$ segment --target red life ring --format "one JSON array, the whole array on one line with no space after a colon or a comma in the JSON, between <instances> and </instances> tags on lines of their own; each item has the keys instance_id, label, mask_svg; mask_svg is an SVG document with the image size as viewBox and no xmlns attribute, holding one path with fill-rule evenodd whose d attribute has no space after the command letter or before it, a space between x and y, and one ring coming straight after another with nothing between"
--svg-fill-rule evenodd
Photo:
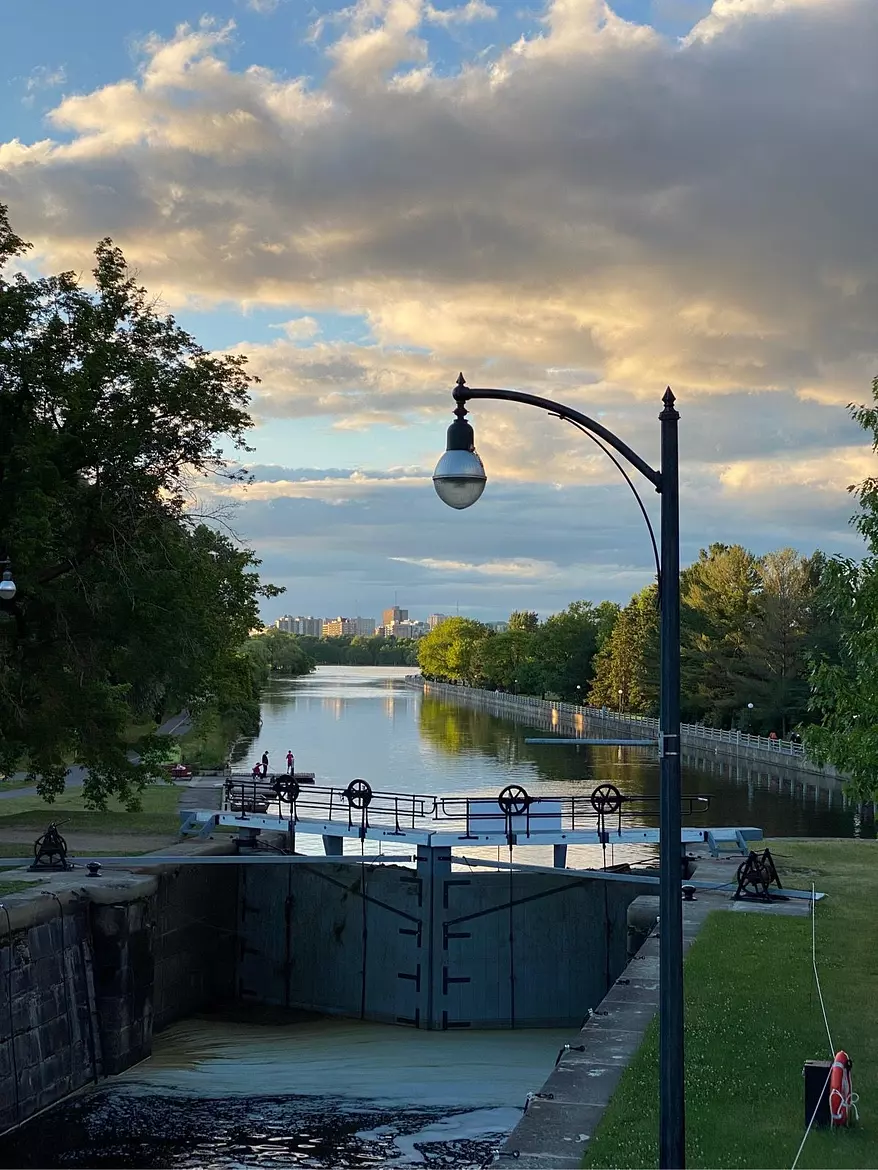
<instances>
[{"instance_id":1,"label":"red life ring","mask_svg":"<svg viewBox=\"0 0 878 1170\"><path fill-rule=\"evenodd\" d=\"M845 1051L840 1050L835 1055L830 1074L830 1082L829 1105L831 1116L831 1125L835 1127L848 1125L850 1120L851 1100L852 1095L850 1071L852 1062Z\"/></svg>"}]
</instances>

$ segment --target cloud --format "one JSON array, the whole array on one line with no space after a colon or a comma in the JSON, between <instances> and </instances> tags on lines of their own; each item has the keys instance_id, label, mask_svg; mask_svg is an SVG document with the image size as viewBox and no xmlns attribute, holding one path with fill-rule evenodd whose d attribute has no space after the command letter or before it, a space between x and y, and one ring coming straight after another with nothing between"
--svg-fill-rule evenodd
<instances>
[{"instance_id":1,"label":"cloud","mask_svg":"<svg viewBox=\"0 0 878 1170\"><path fill-rule=\"evenodd\" d=\"M535 29L529 16L487 55L475 41L489 6L471 2L441 8L424 0L360 0L320 19L312 31L321 81L283 75L246 56L233 25L206 21L145 40L133 75L57 102L42 141L0 143L0 193L43 267L84 270L95 239L113 234L150 288L176 306L227 302L275 308L282 335L268 344L230 335L227 349L247 353L261 379L253 405L258 419L317 417L339 429L405 427L448 412L450 385L461 367L472 385L509 385L564 399L614 428L656 463L658 399L669 382L679 397L690 548L717 536L845 544L846 484L872 465L843 405L864 398L878 362L878 247L872 195L878 179L873 127L878 94L878 22L874 0L718 0L682 42L620 17L603 0L546 0ZM475 549L467 564L536 560L557 564L566 529L546 520L567 488L583 485L579 508L615 490L615 471L573 431L515 408L485 403L472 412L495 498L525 483L516 508L497 518L496 549ZM332 508L334 525L359 506L396 508L417 489L343 476L324 485L288 477L289 491L243 506L252 521L295 507L296 523ZM431 56L434 37L465 22L473 43L456 71ZM356 314L368 324L366 341L338 341L313 324L324 313ZM632 563L609 524L598 546L608 573ZM458 561L462 555L387 546L389 556ZM542 551L517 547L525 516ZM427 574L423 565L395 563L400 572Z\"/></svg>"},{"instance_id":2,"label":"cloud","mask_svg":"<svg viewBox=\"0 0 878 1170\"><path fill-rule=\"evenodd\" d=\"M22 99L22 104L26 106L32 106L36 99L38 91L56 89L66 81L66 71L63 66L51 67L43 65L34 68L24 80L25 93Z\"/></svg>"},{"instance_id":3,"label":"cloud","mask_svg":"<svg viewBox=\"0 0 878 1170\"><path fill-rule=\"evenodd\" d=\"M557 573L557 566L553 563L530 559L518 560L500 560L476 563L452 560L441 560L427 557L417 558L396 556L389 559L400 563L415 565L437 572L460 574L473 573L495 577L536 578L549 577Z\"/></svg>"},{"instance_id":4,"label":"cloud","mask_svg":"<svg viewBox=\"0 0 878 1170\"><path fill-rule=\"evenodd\" d=\"M4 190L20 228L35 239L47 263L82 266L92 240L112 230L147 280L173 301L216 298L366 314L379 345L417 345L454 368L460 354L582 368L634 393L668 382L684 393L836 387L851 359L876 360L876 245L869 194L876 171L870 129L878 85L872 66L878 43L872 0L720 3L679 46L589 0L553 0L538 34L516 40L490 62L468 61L456 76L433 74L423 33L433 11L418 0L362 0L341 13L326 51L333 69L320 88L258 66L234 69L235 29L206 23L146 43L137 77L63 100L50 116L59 138L7 150Z\"/></svg>"},{"instance_id":5,"label":"cloud","mask_svg":"<svg viewBox=\"0 0 878 1170\"><path fill-rule=\"evenodd\" d=\"M455 24L466 24L478 21L491 20L497 17L497 9L482 0L469 0L460 6L438 10L432 3L427 3L424 9L424 18L430 23L438 24L446 28Z\"/></svg>"}]
</instances>

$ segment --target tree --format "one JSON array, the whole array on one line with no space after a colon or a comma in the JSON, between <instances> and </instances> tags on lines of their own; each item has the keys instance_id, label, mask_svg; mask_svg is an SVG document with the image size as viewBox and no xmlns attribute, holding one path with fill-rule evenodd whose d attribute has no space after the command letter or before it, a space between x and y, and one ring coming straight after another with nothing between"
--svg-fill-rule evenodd
<instances>
[{"instance_id":1,"label":"tree","mask_svg":"<svg viewBox=\"0 0 878 1170\"><path fill-rule=\"evenodd\" d=\"M508 625L510 631L531 632L535 632L539 625L539 620L537 612L533 611L515 611L510 614Z\"/></svg>"},{"instance_id":2,"label":"tree","mask_svg":"<svg viewBox=\"0 0 878 1170\"><path fill-rule=\"evenodd\" d=\"M248 653L263 665L266 676L272 671L292 676L299 676L312 672L316 665L312 656L307 654L296 635L272 628L259 633L251 637L246 648Z\"/></svg>"},{"instance_id":3,"label":"tree","mask_svg":"<svg viewBox=\"0 0 878 1170\"><path fill-rule=\"evenodd\" d=\"M510 690L527 692L528 686L533 680L535 663L534 659L538 639L535 628L528 628L523 625L513 628L510 621L510 630L481 640L477 649L477 660L478 672L488 685Z\"/></svg>"},{"instance_id":4,"label":"tree","mask_svg":"<svg viewBox=\"0 0 878 1170\"><path fill-rule=\"evenodd\" d=\"M609 635L594 657L594 677L588 701L595 706L615 708L621 703L622 709L633 714L655 716L658 712L659 688L659 619L657 586L650 585L635 595L618 616Z\"/></svg>"},{"instance_id":5,"label":"tree","mask_svg":"<svg viewBox=\"0 0 878 1170\"><path fill-rule=\"evenodd\" d=\"M878 588L878 477L870 477L849 489L858 501L858 510L851 523L866 541L868 553L860 563L848 558L835 557L821 565L822 572L817 601L839 631L837 651L834 657L817 647L812 653L810 709L822 719L819 725L806 729L805 737L809 753L820 762L830 762L849 777L851 794L860 801L873 802L878 794ZM878 453L878 406L850 406L852 417L870 434L873 452ZM878 405L878 377L872 383L873 401Z\"/></svg>"},{"instance_id":6,"label":"tree","mask_svg":"<svg viewBox=\"0 0 878 1170\"><path fill-rule=\"evenodd\" d=\"M748 691L754 704L755 729L766 731L777 730L783 737L806 715L809 690L806 656L814 635L814 602L822 558L802 558L794 549L786 548L763 556L759 562L760 589L758 595L754 622L749 626L749 639L744 644L743 670L749 675Z\"/></svg>"},{"instance_id":7,"label":"tree","mask_svg":"<svg viewBox=\"0 0 878 1170\"><path fill-rule=\"evenodd\" d=\"M243 357L209 355L170 317L161 315L129 273L121 252L105 239L96 247L95 293L87 292L72 273L38 279L0 274L0 554L12 560L18 593L0 614L0 772L24 767L45 796L61 791L67 763L72 757L89 768L84 795L97 806L114 793L130 803L157 772L165 743L148 734L133 746L142 759L129 759L124 733L133 716L159 718L187 705L194 712L242 698L244 666L240 648L259 620L258 599L281 592L259 582L254 555L200 520L194 505L194 484L230 472L224 451L245 450L249 378ZM11 231L5 209L0 206L0 266L21 255L27 246Z\"/></svg>"},{"instance_id":8,"label":"tree","mask_svg":"<svg viewBox=\"0 0 878 1170\"><path fill-rule=\"evenodd\" d=\"M536 656L543 675L545 690L571 702L587 694L593 675L593 661L602 637L606 637L609 613L618 614L620 608L609 602L597 607L590 601L575 601L559 613L551 615L540 627Z\"/></svg>"},{"instance_id":9,"label":"tree","mask_svg":"<svg viewBox=\"0 0 878 1170\"><path fill-rule=\"evenodd\" d=\"M453 617L443 622L421 639L418 644L418 659L422 672L429 677L476 686L481 680L479 653L480 644L486 639L494 636L491 630L482 623L467 618Z\"/></svg>"},{"instance_id":10,"label":"tree","mask_svg":"<svg viewBox=\"0 0 878 1170\"><path fill-rule=\"evenodd\" d=\"M752 671L745 663L756 617L760 582L758 558L741 546L716 543L701 551L698 559L681 573L681 674L684 718L704 720L718 726L729 726L748 701Z\"/></svg>"}]
</instances>

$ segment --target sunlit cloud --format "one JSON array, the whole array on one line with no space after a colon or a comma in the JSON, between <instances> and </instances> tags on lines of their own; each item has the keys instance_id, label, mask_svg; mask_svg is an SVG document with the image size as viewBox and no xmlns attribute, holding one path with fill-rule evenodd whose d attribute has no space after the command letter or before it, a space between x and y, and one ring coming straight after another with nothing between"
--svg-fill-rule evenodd
<instances>
[{"instance_id":1,"label":"sunlit cloud","mask_svg":"<svg viewBox=\"0 0 878 1170\"><path fill-rule=\"evenodd\" d=\"M108 233L122 246L143 282L176 310L234 306L275 312L277 335L249 337L246 319L221 346L246 355L255 374L256 443L278 421L310 419L340 444L338 475L255 483L241 511L267 541L280 513L300 526L331 508L334 532L352 510L383 564L440 578L457 555L377 539L396 522L416 541L398 503L432 491L424 467L390 480L343 467L363 430L389 435L399 462L422 460L421 448L404 451L399 437L434 418L439 449L454 379L461 368L471 384L515 387L569 402L612 428L656 464L660 393L670 383L679 397L686 525L693 545L719 538L841 543L850 502L843 489L873 470L874 458L843 408L866 398L878 363L878 235L874 230L874 111L878 103L876 0L715 0L657 0L669 20L679 8L699 24L680 42L617 15L601 0L544 0L514 28L484 1L358 0L317 17L310 34L319 62L312 79L266 68L230 21L204 20L144 39L129 76L58 98L52 68L32 76L54 103L40 136L0 143L0 199L9 203L15 229L36 243L28 267L87 271L94 242ZM573 522L596 498L624 510L627 489L600 451L555 420L481 402L471 415L488 473L494 547L459 554L476 588L550 580L568 529L547 524L555 506ZM609 524L595 561L603 573L650 571ZM363 322L362 337L346 341L319 324L347 314ZM457 69L435 61L430 44L465 41ZM538 564L544 577L495 566Z\"/></svg>"}]
</instances>

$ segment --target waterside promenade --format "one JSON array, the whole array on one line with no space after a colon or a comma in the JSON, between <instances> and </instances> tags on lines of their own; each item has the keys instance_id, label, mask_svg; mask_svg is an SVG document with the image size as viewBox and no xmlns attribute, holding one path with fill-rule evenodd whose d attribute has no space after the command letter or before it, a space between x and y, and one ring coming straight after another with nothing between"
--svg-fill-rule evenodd
<instances>
[{"instance_id":1,"label":"waterside promenade","mask_svg":"<svg viewBox=\"0 0 878 1170\"><path fill-rule=\"evenodd\" d=\"M513 717L557 734L575 737L606 737L659 738L658 720L589 706L425 680L420 674L406 677L406 684L425 693L502 716ZM821 765L808 758L802 744L784 740L775 740L738 731L684 723L681 727L682 747L685 755L701 760L708 756L769 765L789 772L818 776L842 784L847 779L831 765Z\"/></svg>"}]
</instances>

